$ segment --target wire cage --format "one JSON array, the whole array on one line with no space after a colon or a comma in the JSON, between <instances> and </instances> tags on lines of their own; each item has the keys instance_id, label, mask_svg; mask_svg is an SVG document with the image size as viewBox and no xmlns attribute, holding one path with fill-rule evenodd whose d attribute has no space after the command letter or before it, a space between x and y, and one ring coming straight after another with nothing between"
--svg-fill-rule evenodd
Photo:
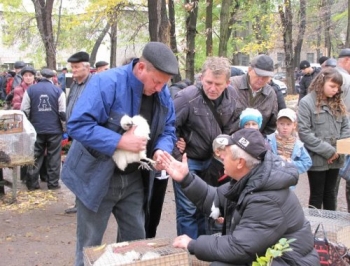
<instances>
[{"instance_id":1,"label":"wire cage","mask_svg":"<svg viewBox=\"0 0 350 266\"><path fill-rule=\"evenodd\" d=\"M34 163L34 146L36 138L36 133L34 128L30 122L29 122L22 111L16 110L0 110L0 168L17 166L22 165L29 165Z\"/></svg>"},{"instance_id":2,"label":"wire cage","mask_svg":"<svg viewBox=\"0 0 350 266\"><path fill-rule=\"evenodd\" d=\"M304 212L306 219L310 222L312 231L314 232L317 226L322 223L327 235L328 240L332 242L343 244L349 248L350 248L350 213L345 212L324 210L309 208L304 208Z\"/></svg>"},{"instance_id":3,"label":"wire cage","mask_svg":"<svg viewBox=\"0 0 350 266\"><path fill-rule=\"evenodd\" d=\"M190 265L190 258L189 254L186 250L172 247L172 239L162 238L159 239L150 239L135 241L117 243L95 247L89 247L84 249L84 266L115 266L119 265L148 266L186 266Z\"/></svg>"}]
</instances>

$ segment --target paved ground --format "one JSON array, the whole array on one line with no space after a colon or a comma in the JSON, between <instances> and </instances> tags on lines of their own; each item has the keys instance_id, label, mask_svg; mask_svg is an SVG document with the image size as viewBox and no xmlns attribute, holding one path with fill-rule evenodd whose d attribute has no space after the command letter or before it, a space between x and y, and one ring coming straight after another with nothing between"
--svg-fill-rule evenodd
<instances>
[{"instance_id":1,"label":"paved ground","mask_svg":"<svg viewBox=\"0 0 350 266\"><path fill-rule=\"evenodd\" d=\"M44 189L37 192L37 197L27 199L29 205L35 207L32 209L25 208L21 209L16 208L24 205L23 199L28 195L23 184L19 183L19 198L22 203L9 206L0 203L0 223L1 227L0 234L0 265L15 266L34 266L53 265L58 266L73 265L75 245L75 231L76 223L74 214L68 215L63 211L72 204L74 200L73 196L67 188L63 186L60 191L50 192ZM175 237L175 209L173 192L171 182L169 182L161 221L158 232L158 237ZM296 189L296 193L298 196L302 205L306 207L309 193L307 177L302 175ZM114 242L116 235L116 225L115 220L111 219L106 233L103 242L108 244ZM338 210L345 211L346 207L344 182L342 179L339 193ZM43 189L46 183L41 183ZM47 199L44 203L40 199Z\"/></svg>"}]
</instances>

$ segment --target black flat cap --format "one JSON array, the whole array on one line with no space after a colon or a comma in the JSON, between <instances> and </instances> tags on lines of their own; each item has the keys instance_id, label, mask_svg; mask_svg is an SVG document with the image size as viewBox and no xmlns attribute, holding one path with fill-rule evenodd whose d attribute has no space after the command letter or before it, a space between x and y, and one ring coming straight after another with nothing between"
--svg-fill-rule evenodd
<instances>
[{"instance_id":1,"label":"black flat cap","mask_svg":"<svg viewBox=\"0 0 350 266\"><path fill-rule=\"evenodd\" d=\"M346 49L342 49L339 55L339 58L346 57L350 57L350 48L344 48Z\"/></svg>"},{"instance_id":2,"label":"black flat cap","mask_svg":"<svg viewBox=\"0 0 350 266\"><path fill-rule=\"evenodd\" d=\"M148 61L158 70L165 73L170 75L174 75L178 74L178 63L176 58L174 54L169 47L164 44L165 43L157 42L150 42L144 47L143 51L142 56Z\"/></svg>"},{"instance_id":3,"label":"black flat cap","mask_svg":"<svg viewBox=\"0 0 350 266\"><path fill-rule=\"evenodd\" d=\"M26 72L30 72L31 73L35 76L36 75L36 71L33 67L29 66L26 66L22 68L20 74L21 72L21 76L23 76Z\"/></svg>"},{"instance_id":4,"label":"black flat cap","mask_svg":"<svg viewBox=\"0 0 350 266\"><path fill-rule=\"evenodd\" d=\"M85 52L81 51L82 52L78 52L74 54L70 57L69 57L67 61L71 63L85 62L89 62L89 54Z\"/></svg>"},{"instance_id":5,"label":"black flat cap","mask_svg":"<svg viewBox=\"0 0 350 266\"><path fill-rule=\"evenodd\" d=\"M53 72L54 71L48 68L43 68L40 72L42 76L46 78L50 78L54 76L56 74Z\"/></svg>"},{"instance_id":6,"label":"black flat cap","mask_svg":"<svg viewBox=\"0 0 350 266\"><path fill-rule=\"evenodd\" d=\"M96 61L95 67L98 68L104 66L109 65L109 63L105 61L98 61L97 63Z\"/></svg>"},{"instance_id":7,"label":"black flat cap","mask_svg":"<svg viewBox=\"0 0 350 266\"><path fill-rule=\"evenodd\" d=\"M337 60L333 58L330 58L325 61L325 66L330 67L336 67L337 65Z\"/></svg>"},{"instance_id":8,"label":"black flat cap","mask_svg":"<svg viewBox=\"0 0 350 266\"><path fill-rule=\"evenodd\" d=\"M302 60L304 61L301 61L299 66L300 70L302 70L310 67L310 62L306 60Z\"/></svg>"},{"instance_id":9,"label":"black flat cap","mask_svg":"<svg viewBox=\"0 0 350 266\"><path fill-rule=\"evenodd\" d=\"M318 61L319 64L321 65L328 59L330 58L326 56L321 56Z\"/></svg>"},{"instance_id":10,"label":"black flat cap","mask_svg":"<svg viewBox=\"0 0 350 266\"><path fill-rule=\"evenodd\" d=\"M253 69L258 76L262 76L267 77L267 76L272 77L274 76L274 64L272 58L267 55L263 54L262 54L253 58L250 64Z\"/></svg>"},{"instance_id":11,"label":"black flat cap","mask_svg":"<svg viewBox=\"0 0 350 266\"><path fill-rule=\"evenodd\" d=\"M26 66L25 62L21 61L16 61L14 64L14 68L16 69L20 69L24 67L25 66Z\"/></svg>"}]
</instances>

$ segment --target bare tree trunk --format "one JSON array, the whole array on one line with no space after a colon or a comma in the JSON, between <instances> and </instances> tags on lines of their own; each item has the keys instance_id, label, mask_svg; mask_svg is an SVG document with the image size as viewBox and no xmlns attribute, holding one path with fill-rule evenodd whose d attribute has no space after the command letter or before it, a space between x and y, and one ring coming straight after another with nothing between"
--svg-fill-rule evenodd
<instances>
[{"instance_id":1,"label":"bare tree trunk","mask_svg":"<svg viewBox=\"0 0 350 266\"><path fill-rule=\"evenodd\" d=\"M54 0L32 0L34 5L37 25L39 32L45 48L46 57L45 58L47 67L56 70L56 46L53 35L52 18L52 13Z\"/></svg>"},{"instance_id":2,"label":"bare tree trunk","mask_svg":"<svg viewBox=\"0 0 350 266\"><path fill-rule=\"evenodd\" d=\"M306 0L300 0L299 22L298 27L298 34L296 44L294 48L294 68L298 66L296 65L301 61L300 59L300 55L303 43L304 33L305 35L306 23Z\"/></svg>"},{"instance_id":3,"label":"bare tree trunk","mask_svg":"<svg viewBox=\"0 0 350 266\"><path fill-rule=\"evenodd\" d=\"M96 41L91 52L90 57L90 65L93 66L95 64L96 60L96 56L99 48L104 38L108 32L110 28L110 24L107 22L104 28L101 32Z\"/></svg>"},{"instance_id":4,"label":"bare tree trunk","mask_svg":"<svg viewBox=\"0 0 350 266\"><path fill-rule=\"evenodd\" d=\"M293 52L293 48L292 29L292 25L293 21L292 12L291 1L289 0L284 0L284 4L279 6L279 12L282 24L283 37L283 41L285 54L286 72L287 76L286 81L287 83L288 93L292 94L294 91L294 75Z\"/></svg>"},{"instance_id":5,"label":"bare tree trunk","mask_svg":"<svg viewBox=\"0 0 350 266\"><path fill-rule=\"evenodd\" d=\"M188 16L186 19L186 31L187 29L186 36L187 49L186 52L186 78L190 79L193 83L194 81L194 70L195 48L196 26L198 10L198 1L186 0L186 4L185 7L187 5L186 9L188 10Z\"/></svg>"},{"instance_id":6,"label":"bare tree trunk","mask_svg":"<svg viewBox=\"0 0 350 266\"><path fill-rule=\"evenodd\" d=\"M212 17L213 1L211 0L206 0L206 32L205 30L206 38L206 56L212 56L213 54L213 49L212 26Z\"/></svg>"},{"instance_id":7,"label":"bare tree trunk","mask_svg":"<svg viewBox=\"0 0 350 266\"><path fill-rule=\"evenodd\" d=\"M348 10L347 25L347 32L346 36L345 47L348 48L350 47L350 0L348 0Z\"/></svg>"},{"instance_id":8,"label":"bare tree trunk","mask_svg":"<svg viewBox=\"0 0 350 266\"><path fill-rule=\"evenodd\" d=\"M148 9L149 25L149 29L150 41L159 41L158 37L158 33L160 28L161 8L161 4L162 0L148 0Z\"/></svg>"},{"instance_id":9,"label":"bare tree trunk","mask_svg":"<svg viewBox=\"0 0 350 266\"><path fill-rule=\"evenodd\" d=\"M322 19L319 19L317 28L316 37L316 52L317 58L320 58L321 56L321 43L322 35L321 37L322 31L322 26L323 22ZM318 12L319 14L319 18L322 18L323 14L322 12L323 0L321 0L319 4L319 8Z\"/></svg>"},{"instance_id":10,"label":"bare tree trunk","mask_svg":"<svg viewBox=\"0 0 350 266\"><path fill-rule=\"evenodd\" d=\"M111 25L111 31L110 35L111 45L110 62L110 67L112 68L116 67L116 60L117 42L117 20L114 20L112 24Z\"/></svg>"},{"instance_id":11,"label":"bare tree trunk","mask_svg":"<svg viewBox=\"0 0 350 266\"><path fill-rule=\"evenodd\" d=\"M227 45L229 37L229 26L230 14L229 12L231 7L233 3L233 0L222 0L222 5L220 15L220 38L218 55L220 56L227 57Z\"/></svg>"},{"instance_id":12,"label":"bare tree trunk","mask_svg":"<svg viewBox=\"0 0 350 266\"><path fill-rule=\"evenodd\" d=\"M176 56L179 63L180 63L179 57L177 55L178 53L176 35L176 28L175 17L174 0L169 0L168 3L169 16L170 28L170 46L172 50ZM177 82L181 80L182 80L182 78L180 72L179 73L179 74L173 76L173 82Z\"/></svg>"},{"instance_id":13,"label":"bare tree trunk","mask_svg":"<svg viewBox=\"0 0 350 266\"><path fill-rule=\"evenodd\" d=\"M166 0L162 0L161 3L161 11L160 22L158 38L159 41L169 45L170 37L170 24L167 13Z\"/></svg>"},{"instance_id":14,"label":"bare tree trunk","mask_svg":"<svg viewBox=\"0 0 350 266\"><path fill-rule=\"evenodd\" d=\"M331 25L330 27L331 21L331 2L332 1L324 0L324 17L323 15L324 20L325 40L325 46L327 50L327 56L330 57L331 55L331 44L330 31Z\"/></svg>"}]
</instances>

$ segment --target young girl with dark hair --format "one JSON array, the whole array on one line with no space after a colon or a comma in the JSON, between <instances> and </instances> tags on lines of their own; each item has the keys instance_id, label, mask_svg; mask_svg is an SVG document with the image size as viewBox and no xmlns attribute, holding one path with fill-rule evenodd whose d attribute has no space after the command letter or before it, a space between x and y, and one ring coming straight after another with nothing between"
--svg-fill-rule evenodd
<instances>
[{"instance_id":1,"label":"young girl with dark hair","mask_svg":"<svg viewBox=\"0 0 350 266\"><path fill-rule=\"evenodd\" d=\"M299 104L298 115L298 128L300 140L303 142L312 159L312 165L309 171L307 172L310 186L310 192L309 205L319 209L336 210L337 184L338 173L343 164L344 160L343 156L338 154L336 150L336 140L350 137L350 130L346 113L346 108L341 99L341 87L343 83L342 75L336 70L332 68L327 68L322 70L309 86L309 94L302 99Z\"/></svg>"}]
</instances>

